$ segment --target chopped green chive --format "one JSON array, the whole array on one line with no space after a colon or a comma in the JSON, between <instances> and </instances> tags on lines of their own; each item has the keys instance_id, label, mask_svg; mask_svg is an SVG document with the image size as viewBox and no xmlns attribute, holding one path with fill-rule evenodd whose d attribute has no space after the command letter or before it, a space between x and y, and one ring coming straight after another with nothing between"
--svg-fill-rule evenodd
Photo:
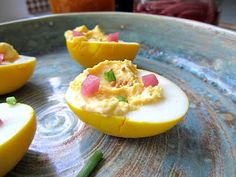
<instances>
[{"instance_id":1,"label":"chopped green chive","mask_svg":"<svg viewBox=\"0 0 236 177\"><path fill-rule=\"evenodd\" d=\"M103 156L103 153L99 150L98 150L94 152L90 157L86 163L77 175L77 177L88 177L95 168L97 165L101 160Z\"/></svg>"},{"instance_id":2,"label":"chopped green chive","mask_svg":"<svg viewBox=\"0 0 236 177\"><path fill-rule=\"evenodd\" d=\"M17 101L15 97L13 96L11 97L7 97L6 100L7 104L14 105L18 102Z\"/></svg>"},{"instance_id":3,"label":"chopped green chive","mask_svg":"<svg viewBox=\"0 0 236 177\"><path fill-rule=\"evenodd\" d=\"M120 102L128 102L126 98L127 97L122 96L118 96L117 98L119 101Z\"/></svg>"},{"instance_id":4,"label":"chopped green chive","mask_svg":"<svg viewBox=\"0 0 236 177\"><path fill-rule=\"evenodd\" d=\"M116 78L114 72L111 70L107 72L104 72L104 77L107 81L111 82L112 81L116 81Z\"/></svg>"}]
</instances>

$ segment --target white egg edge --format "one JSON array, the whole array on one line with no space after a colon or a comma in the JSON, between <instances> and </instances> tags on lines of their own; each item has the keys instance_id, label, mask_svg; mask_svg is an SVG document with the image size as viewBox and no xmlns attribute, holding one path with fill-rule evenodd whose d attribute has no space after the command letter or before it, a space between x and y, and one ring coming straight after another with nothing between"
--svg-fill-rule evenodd
<instances>
[{"instance_id":1,"label":"white egg edge","mask_svg":"<svg viewBox=\"0 0 236 177\"><path fill-rule=\"evenodd\" d=\"M159 123L172 121L180 118L184 116L188 110L189 104L188 98L184 92L175 84L171 81L164 77L153 72L148 71L139 69L139 75L140 77L147 74L155 74L159 82L159 85L162 89L162 98L157 103L144 105L142 106L137 110L128 113L125 117L129 119L130 121L141 122Z\"/></svg>"},{"instance_id":2,"label":"white egg edge","mask_svg":"<svg viewBox=\"0 0 236 177\"><path fill-rule=\"evenodd\" d=\"M29 62L33 60L36 60L36 58L34 57L22 55L19 56L21 57L12 64L16 63L15 64L21 63L28 62Z\"/></svg>"},{"instance_id":3,"label":"white egg edge","mask_svg":"<svg viewBox=\"0 0 236 177\"><path fill-rule=\"evenodd\" d=\"M27 123L31 120L32 115L34 111L33 110L30 106L23 104L18 103L15 105L10 105L6 103L1 103L0 106L0 118L3 122L3 125L0 126L0 146L16 135L21 129L25 127Z\"/></svg>"},{"instance_id":4,"label":"white egg edge","mask_svg":"<svg viewBox=\"0 0 236 177\"><path fill-rule=\"evenodd\" d=\"M22 55L20 55L20 58L13 62L8 62L7 64L1 65L0 66L1 67L5 67L11 65L11 66L14 65L21 64L29 62L36 60L36 58L34 57Z\"/></svg>"}]
</instances>

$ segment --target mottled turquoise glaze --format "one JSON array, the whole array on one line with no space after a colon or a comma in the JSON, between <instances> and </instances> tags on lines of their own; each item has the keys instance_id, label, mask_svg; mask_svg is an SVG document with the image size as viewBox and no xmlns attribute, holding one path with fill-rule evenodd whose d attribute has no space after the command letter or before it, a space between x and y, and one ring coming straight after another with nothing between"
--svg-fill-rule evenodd
<instances>
[{"instance_id":1,"label":"mottled turquoise glaze","mask_svg":"<svg viewBox=\"0 0 236 177\"><path fill-rule=\"evenodd\" d=\"M37 132L28 152L20 162L7 176L75 176L81 168L84 162L95 149L101 149L104 153L104 159L92 176L123 176L164 177L168 176L175 177L235 177L236 122L236 33L200 23L166 17L136 14L116 13L86 13L77 14L52 16L0 25L0 41L5 41L12 44L23 54L36 56L38 60L36 70L32 78L23 88L9 95L15 95L19 101L32 105L36 109L37 119ZM184 120L169 131L160 135L148 138L136 139L126 139L107 136L86 125L79 120L75 116L67 106L64 99L64 95L70 81L83 70L83 69L70 58L65 47L64 31L84 24L92 28L98 23L107 33L119 31L122 40L140 42L142 47L135 61L138 67L156 72L168 78L177 84L187 93L190 103L190 108ZM6 95L0 97L1 102L5 100Z\"/></svg>"}]
</instances>

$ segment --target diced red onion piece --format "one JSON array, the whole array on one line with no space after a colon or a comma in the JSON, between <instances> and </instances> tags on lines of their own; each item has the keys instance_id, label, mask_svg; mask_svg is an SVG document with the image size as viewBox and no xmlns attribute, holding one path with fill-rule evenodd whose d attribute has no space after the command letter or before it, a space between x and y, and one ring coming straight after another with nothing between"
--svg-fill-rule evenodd
<instances>
[{"instance_id":1,"label":"diced red onion piece","mask_svg":"<svg viewBox=\"0 0 236 177\"><path fill-rule=\"evenodd\" d=\"M76 31L74 31L72 32L74 37L84 36L84 34L80 32Z\"/></svg>"},{"instance_id":2,"label":"diced red onion piece","mask_svg":"<svg viewBox=\"0 0 236 177\"><path fill-rule=\"evenodd\" d=\"M119 34L117 31L116 33L112 33L107 36L107 40L110 42L118 42L119 40Z\"/></svg>"},{"instance_id":3,"label":"diced red onion piece","mask_svg":"<svg viewBox=\"0 0 236 177\"><path fill-rule=\"evenodd\" d=\"M100 80L97 76L93 75L88 75L86 79L84 80L82 84L81 93L83 97L88 97L93 95L99 90Z\"/></svg>"},{"instance_id":4,"label":"diced red onion piece","mask_svg":"<svg viewBox=\"0 0 236 177\"><path fill-rule=\"evenodd\" d=\"M159 82L155 74L149 74L142 76L142 80L144 85L144 87L153 86L159 85L158 84Z\"/></svg>"},{"instance_id":5,"label":"diced red onion piece","mask_svg":"<svg viewBox=\"0 0 236 177\"><path fill-rule=\"evenodd\" d=\"M4 60L4 54L1 54L0 52L0 65Z\"/></svg>"},{"instance_id":6,"label":"diced red onion piece","mask_svg":"<svg viewBox=\"0 0 236 177\"><path fill-rule=\"evenodd\" d=\"M3 124L3 120L1 118L0 120L0 126L4 125Z\"/></svg>"}]
</instances>

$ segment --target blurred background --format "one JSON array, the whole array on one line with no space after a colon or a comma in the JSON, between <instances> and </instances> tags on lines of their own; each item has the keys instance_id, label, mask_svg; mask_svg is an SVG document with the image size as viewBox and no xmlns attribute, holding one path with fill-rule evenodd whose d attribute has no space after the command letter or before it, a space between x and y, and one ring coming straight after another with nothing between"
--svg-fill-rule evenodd
<instances>
[{"instance_id":1,"label":"blurred background","mask_svg":"<svg viewBox=\"0 0 236 177\"><path fill-rule=\"evenodd\" d=\"M0 22L5 22L20 19L27 18L55 13L79 12L96 11L120 11L129 12L146 13L170 16L195 20L216 25L220 23L225 25L230 24L236 24L236 0L1 0L0 13Z\"/></svg>"}]
</instances>

